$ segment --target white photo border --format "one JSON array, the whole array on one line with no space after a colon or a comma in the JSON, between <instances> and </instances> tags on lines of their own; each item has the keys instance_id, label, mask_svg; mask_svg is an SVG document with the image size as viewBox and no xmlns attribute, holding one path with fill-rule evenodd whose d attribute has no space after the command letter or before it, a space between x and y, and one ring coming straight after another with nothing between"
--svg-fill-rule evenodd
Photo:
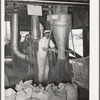
<instances>
[{"instance_id":1,"label":"white photo border","mask_svg":"<svg viewBox=\"0 0 100 100\"><path fill-rule=\"evenodd\" d=\"M90 83L89 100L99 100L99 0L90 0ZM4 100L4 29L5 29L4 25L5 27L4 22L4 17L5 9L4 11L5 2L4 4L5 0L1 0L1 100Z\"/></svg>"}]
</instances>

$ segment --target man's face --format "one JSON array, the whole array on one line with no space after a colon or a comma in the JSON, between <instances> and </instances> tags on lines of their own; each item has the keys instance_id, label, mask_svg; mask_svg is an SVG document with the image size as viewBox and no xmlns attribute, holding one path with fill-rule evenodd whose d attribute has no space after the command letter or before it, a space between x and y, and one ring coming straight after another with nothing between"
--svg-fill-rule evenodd
<instances>
[{"instance_id":1,"label":"man's face","mask_svg":"<svg viewBox=\"0 0 100 100\"><path fill-rule=\"evenodd\" d=\"M49 38L50 33L48 32L49 33L45 33L45 37L48 38Z\"/></svg>"}]
</instances>

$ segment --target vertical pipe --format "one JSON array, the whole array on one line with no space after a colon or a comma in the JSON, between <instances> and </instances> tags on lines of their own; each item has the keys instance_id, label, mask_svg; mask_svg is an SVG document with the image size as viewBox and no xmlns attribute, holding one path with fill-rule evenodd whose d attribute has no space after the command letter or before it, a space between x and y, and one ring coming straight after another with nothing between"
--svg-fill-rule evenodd
<instances>
[{"instance_id":1,"label":"vertical pipe","mask_svg":"<svg viewBox=\"0 0 100 100\"><path fill-rule=\"evenodd\" d=\"M51 11L51 5L49 5L49 16L52 12Z\"/></svg>"},{"instance_id":2,"label":"vertical pipe","mask_svg":"<svg viewBox=\"0 0 100 100\"><path fill-rule=\"evenodd\" d=\"M40 39L40 31L39 20L38 16L32 15L31 18L31 29L32 39L36 40Z\"/></svg>"},{"instance_id":3,"label":"vertical pipe","mask_svg":"<svg viewBox=\"0 0 100 100\"><path fill-rule=\"evenodd\" d=\"M32 52L33 56L34 70L34 74L35 76L34 81L37 82L38 80L38 74L37 76L38 72L38 67L37 62L37 58L36 54L37 56L38 46L38 41L40 38L40 28L39 17L34 15L32 15L31 18L31 30L32 40L33 40L31 45L32 47L33 54Z\"/></svg>"},{"instance_id":4,"label":"vertical pipe","mask_svg":"<svg viewBox=\"0 0 100 100\"><path fill-rule=\"evenodd\" d=\"M18 14L16 10L12 15L12 37L11 35L12 41L12 49L14 54L20 58L26 60L28 60L28 56L20 51L19 52L18 45Z\"/></svg>"},{"instance_id":5,"label":"vertical pipe","mask_svg":"<svg viewBox=\"0 0 100 100\"><path fill-rule=\"evenodd\" d=\"M53 8L53 14L58 14L62 12L62 13L67 14L68 14L68 6L64 5L54 5Z\"/></svg>"},{"instance_id":6,"label":"vertical pipe","mask_svg":"<svg viewBox=\"0 0 100 100\"><path fill-rule=\"evenodd\" d=\"M40 38L43 38L43 33L44 29L42 24L40 22Z\"/></svg>"}]
</instances>

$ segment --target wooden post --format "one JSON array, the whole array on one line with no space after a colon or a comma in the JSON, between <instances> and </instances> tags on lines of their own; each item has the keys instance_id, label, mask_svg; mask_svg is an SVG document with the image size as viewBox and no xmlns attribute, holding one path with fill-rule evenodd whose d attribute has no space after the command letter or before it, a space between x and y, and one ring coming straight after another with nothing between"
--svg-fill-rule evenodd
<instances>
[{"instance_id":1,"label":"wooden post","mask_svg":"<svg viewBox=\"0 0 100 100\"><path fill-rule=\"evenodd\" d=\"M83 31L83 56L85 57L89 55L89 28L84 28Z\"/></svg>"}]
</instances>

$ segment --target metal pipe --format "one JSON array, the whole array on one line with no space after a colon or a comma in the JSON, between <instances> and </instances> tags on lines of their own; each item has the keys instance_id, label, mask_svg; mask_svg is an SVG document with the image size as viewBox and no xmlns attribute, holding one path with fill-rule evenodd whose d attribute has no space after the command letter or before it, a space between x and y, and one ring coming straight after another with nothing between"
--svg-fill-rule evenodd
<instances>
[{"instance_id":1,"label":"metal pipe","mask_svg":"<svg viewBox=\"0 0 100 100\"><path fill-rule=\"evenodd\" d=\"M40 22L40 38L43 38L43 33L44 29L42 24Z\"/></svg>"},{"instance_id":2,"label":"metal pipe","mask_svg":"<svg viewBox=\"0 0 100 100\"><path fill-rule=\"evenodd\" d=\"M19 52L18 45L18 13L16 12L15 11L12 15L12 50L15 55L22 59L26 60L30 59L27 57L29 56L25 54L20 51Z\"/></svg>"},{"instance_id":3,"label":"metal pipe","mask_svg":"<svg viewBox=\"0 0 100 100\"><path fill-rule=\"evenodd\" d=\"M58 59L62 59L65 60L66 59L65 55L65 51L64 53L66 46L67 44L68 46L68 42L69 36L70 28L72 25L72 16L70 14L66 14L61 13L54 15L55 14L51 15L52 17L52 19L53 21L51 25L54 37L55 38L58 49Z\"/></svg>"},{"instance_id":4,"label":"metal pipe","mask_svg":"<svg viewBox=\"0 0 100 100\"><path fill-rule=\"evenodd\" d=\"M58 13L62 12L66 14L68 14L68 6L64 5L54 5L53 8L53 14L60 14Z\"/></svg>"},{"instance_id":5,"label":"metal pipe","mask_svg":"<svg viewBox=\"0 0 100 100\"><path fill-rule=\"evenodd\" d=\"M33 40L37 40L40 39L40 27L39 20L38 16L32 15L31 18L31 30L32 38Z\"/></svg>"},{"instance_id":6,"label":"metal pipe","mask_svg":"<svg viewBox=\"0 0 100 100\"><path fill-rule=\"evenodd\" d=\"M27 3L36 3L43 4L41 3L46 4L54 4L52 5L56 4L57 6L57 4L70 5L80 5L83 6L81 5L85 6L89 6L89 2L76 2L72 1L74 2L70 2L66 1L68 2L64 1L60 1L50 0L49 1L43 0L6 0L6 2L14 2Z\"/></svg>"}]
</instances>

